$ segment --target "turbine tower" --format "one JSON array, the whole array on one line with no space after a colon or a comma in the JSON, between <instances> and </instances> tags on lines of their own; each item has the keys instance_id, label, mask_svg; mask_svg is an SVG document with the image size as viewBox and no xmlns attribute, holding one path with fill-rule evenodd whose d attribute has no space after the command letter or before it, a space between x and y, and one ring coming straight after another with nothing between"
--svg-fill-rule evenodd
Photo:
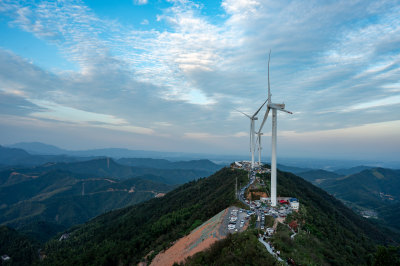
<instances>
[{"instance_id":1,"label":"turbine tower","mask_svg":"<svg viewBox=\"0 0 400 266\"><path fill-rule=\"evenodd\" d=\"M255 162L254 158L255 148L255 136L256 132L255 131L255 121L259 119L256 117L259 112L265 104L268 101L265 101L252 116L238 110L237 111L241 113L250 119L250 143L251 161L251 167L253 170Z\"/></svg>"},{"instance_id":2,"label":"turbine tower","mask_svg":"<svg viewBox=\"0 0 400 266\"><path fill-rule=\"evenodd\" d=\"M263 135L263 132L262 134L259 130L256 134L257 134L257 139L256 141L258 145L258 163L260 167L261 165L261 149L262 151L261 142L261 135Z\"/></svg>"},{"instance_id":3,"label":"turbine tower","mask_svg":"<svg viewBox=\"0 0 400 266\"><path fill-rule=\"evenodd\" d=\"M272 110L272 138L271 153L271 206L276 206L277 201L276 196L277 192L276 188L277 180L277 167L276 156L277 134L277 110L292 114L292 112L285 110L285 103L280 104L272 103L271 98L270 86L269 71L269 67L271 50L269 54L268 65L268 97L267 102L268 100L267 109L264 118L260 126L260 128L257 134L260 134L261 131L268 117L269 111ZM259 139L262 136L259 135Z\"/></svg>"}]
</instances>

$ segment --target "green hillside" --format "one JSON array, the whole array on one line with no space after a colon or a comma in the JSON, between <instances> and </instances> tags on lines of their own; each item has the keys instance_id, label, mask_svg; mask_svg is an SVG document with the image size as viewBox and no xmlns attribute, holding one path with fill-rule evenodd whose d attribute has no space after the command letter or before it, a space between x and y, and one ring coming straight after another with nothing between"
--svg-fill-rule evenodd
<instances>
[{"instance_id":1,"label":"green hillside","mask_svg":"<svg viewBox=\"0 0 400 266\"><path fill-rule=\"evenodd\" d=\"M332 180L322 183L321 187L338 198L362 206L369 208L376 208L391 202L398 202L400 199L400 170L395 170L380 168L375 168L373 169L365 170L359 173L334 180Z\"/></svg>"},{"instance_id":2,"label":"green hillside","mask_svg":"<svg viewBox=\"0 0 400 266\"><path fill-rule=\"evenodd\" d=\"M300 225L303 230L303 234L293 242L288 239L288 235L284 233L280 234L280 239L275 239L277 246L289 257L296 258L295 261L300 261L304 260L302 264L309 264L313 262L317 264L350 265L365 265L369 263L371 259L370 254L374 252L375 248L374 244L395 244L399 240L398 236L389 234L352 211L341 202L321 189L312 185L303 179L290 173L281 172L278 177L278 194L284 196L290 196L298 198L301 205L299 213L289 217L289 221L296 220Z\"/></svg>"},{"instance_id":3,"label":"green hillside","mask_svg":"<svg viewBox=\"0 0 400 266\"><path fill-rule=\"evenodd\" d=\"M354 209L358 211L371 210L376 211L379 219L378 221L387 226L400 232L400 225L399 221L400 213L400 170L396 170L381 168L374 168L361 171L361 172L340 178L327 180L319 185L322 188L345 202Z\"/></svg>"},{"instance_id":4,"label":"green hillside","mask_svg":"<svg viewBox=\"0 0 400 266\"><path fill-rule=\"evenodd\" d=\"M247 174L242 171L224 169L208 178L190 182L168 193L164 198L156 199L97 217L85 225L72 231L70 239L64 242L54 241L47 242L46 253L48 257L44 264L51 265L63 264L120 265L136 264L148 254L150 259L161 250L168 247L175 241L235 201L233 192L235 177L239 176L239 181L244 182ZM371 260L371 254L375 251L377 243L395 243L391 237L377 227L355 213L345 206L338 200L299 177L289 173L279 172L278 181L278 194L285 196L293 196L299 198L301 205L301 213L289 219L297 219L305 233L304 237L298 237L299 242L290 243L284 233L278 235L274 243L281 248L284 256L291 256L302 262L296 254L300 255L305 254L303 264L320 264L346 265L350 264L367 265ZM209 264L217 265L216 261ZM250 239L249 243L255 242Z\"/></svg>"},{"instance_id":5,"label":"green hillside","mask_svg":"<svg viewBox=\"0 0 400 266\"><path fill-rule=\"evenodd\" d=\"M68 172L57 170L42 173L30 172L26 169L14 170L8 170L0 173L5 181L0 187L0 198L2 199L0 209L0 224L7 225L27 233L41 241L46 241L55 234L77 224L81 224L98 215L112 210L141 202L153 198L159 193L169 192L173 186L139 178L133 178L121 180L108 178L86 177Z\"/></svg>"}]
</instances>

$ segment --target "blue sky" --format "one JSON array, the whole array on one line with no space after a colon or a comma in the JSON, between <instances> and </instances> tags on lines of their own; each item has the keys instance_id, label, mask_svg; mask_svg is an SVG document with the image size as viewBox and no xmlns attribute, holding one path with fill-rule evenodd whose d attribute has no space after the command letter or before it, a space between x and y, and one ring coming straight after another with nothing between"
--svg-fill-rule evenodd
<instances>
[{"instance_id":1,"label":"blue sky","mask_svg":"<svg viewBox=\"0 0 400 266\"><path fill-rule=\"evenodd\" d=\"M2 145L23 141L39 141L70 149L114 147L168 151L200 152L224 154L244 154L248 152L248 119L235 110L252 113L265 101L267 86L267 55L271 48L271 88L274 102L284 102L293 115L280 113L278 119L278 151L281 156L389 160L396 161L400 156L400 6L397 1L268 1L246 0L202 1L154 1L150 0L118 1L16 1L2 0L0 5L0 136ZM270 153L270 120L264 128L264 156Z\"/></svg>"}]
</instances>

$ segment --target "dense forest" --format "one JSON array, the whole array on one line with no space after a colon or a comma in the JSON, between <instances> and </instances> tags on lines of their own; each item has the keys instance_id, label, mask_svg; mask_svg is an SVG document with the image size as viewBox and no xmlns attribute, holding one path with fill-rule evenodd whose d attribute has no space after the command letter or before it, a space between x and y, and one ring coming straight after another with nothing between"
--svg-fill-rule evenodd
<instances>
[{"instance_id":1,"label":"dense forest","mask_svg":"<svg viewBox=\"0 0 400 266\"><path fill-rule=\"evenodd\" d=\"M28 265L32 265L32 263L38 259L39 248L39 244L26 236L19 233L15 230L11 228L4 226L0 226L0 256L6 255L12 258L8 261L3 262L3 265L22 265L20 266ZM2 265L2 261L0 259L0 265Z\"/></svg>"}]
</instances>

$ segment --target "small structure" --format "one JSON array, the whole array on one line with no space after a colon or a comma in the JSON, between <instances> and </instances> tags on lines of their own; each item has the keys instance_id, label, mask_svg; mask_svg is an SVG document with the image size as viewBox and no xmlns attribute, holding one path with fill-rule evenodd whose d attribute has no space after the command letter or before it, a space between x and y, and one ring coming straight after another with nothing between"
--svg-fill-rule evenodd
<instances>
[{"instance_id":1,"label":"small structure","mask_svg":"<svg viewBox=\"0 0 400 266\"><path fill-rule=\"evenodd\" d=\"M2 261L7 261L11 259L8 255L5 254L1 256Z\"/></svg>"},{"instance_id":2,"label":"small structure","mask_svg":"<svg viewBox=\"0 0 400 266\"><path fill-rule=\"evenodd\" d=\"M291 198L290 200L289 198L290 206L293 210L298 210L299 208L299 203L297 199L298 198Z\"/></svg>"},{"instance_id":3,"label":"small structure","mask_svg":"<svg viewBox=\"0 0 400 266\"><path fill-rule=\"evenodd\" d=\"M59 239L59 241L61 241L65 240L69 238L69 234L66 233L62 235Z\"/></svg>"},{"instance_id":4,"label":"small structure","mask_svg":"<svg viewBox=\"0 0 400 266\"><path fill-rule=\"evenodd\" d=\"M268 203L269 199L270 198L264 197L260 197L260 201L264 203Z\"/></svg>"}]
</instances>

